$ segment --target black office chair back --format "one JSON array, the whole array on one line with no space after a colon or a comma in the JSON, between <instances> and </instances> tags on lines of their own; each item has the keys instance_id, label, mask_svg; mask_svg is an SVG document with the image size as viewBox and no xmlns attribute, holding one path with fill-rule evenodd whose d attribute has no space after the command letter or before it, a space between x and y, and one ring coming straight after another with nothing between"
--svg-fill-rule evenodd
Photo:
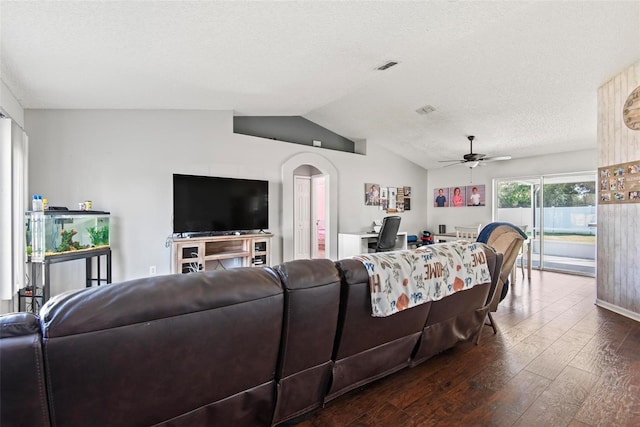
<instances>
[{"instance_id":1,"label":"black office chair back","mask_svg":"<svg viewBox=\"0 0 640 427\"><path fill-rule=\"evenodd\" d=\"M389 216L384 218L382 224L378 237L378 239L375 251L380 252L390 251L395 248L397 235L399 228L401 217L399 216Z\"/></svg>"}]
</instances>

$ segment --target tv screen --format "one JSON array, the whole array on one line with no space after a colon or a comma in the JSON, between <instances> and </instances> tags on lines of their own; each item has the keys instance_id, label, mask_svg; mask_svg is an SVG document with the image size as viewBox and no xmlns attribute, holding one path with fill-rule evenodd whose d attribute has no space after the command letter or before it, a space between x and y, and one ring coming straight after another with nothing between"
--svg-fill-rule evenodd
<instances>
[{"instance_id":1,"label":"tv screen","mask_svg":"<svg viewBox=\"0 0 640 427\"><path fill-rule=\"evenodd\" d=\"M268 228L268 181L201 176L173 174L173 233L218 232L264 230Z\"/></svg>"}]
</instances>

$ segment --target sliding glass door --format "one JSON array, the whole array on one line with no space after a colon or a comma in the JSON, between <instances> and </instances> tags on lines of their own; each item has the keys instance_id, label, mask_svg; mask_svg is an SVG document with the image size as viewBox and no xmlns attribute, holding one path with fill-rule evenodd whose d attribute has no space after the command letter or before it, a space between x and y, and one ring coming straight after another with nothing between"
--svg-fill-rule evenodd
<instances>
[{"instance_id":1,"label":"sliding glass door","mask_svg":"<svg viewBox=\"0 0 640 427\"><path fill-rule=\"evenodd\" d=\"M529 178L507 179L496 180L495 189L496 201L494 204L494 221L508 222L518 226L528 235L532 245L532 264L533 268L539 268L541 263L540 254L539 234L540 224L539 206L541 182L540 177L527 177Z\"/></svg>"},{"instance_id":2,"label":"sliding glass door","mask_svg":"<svg viewBox=\"0 0 640 427\"><path fill-rule=\"evenodd\" d=\"M543 252L543 268L585 274L595 276L596 234L596 173L591 173L582 174L560 175L543 177L543 225L542 230Z\"/></svg>"},{"instance_id":3,"label":"sliding glass door","mask_svg":"<svg viewBox=\"0 0 640 427\"><path fill-rule=\"evenodd\" d=\"M494 205L494 220L510 222L523 228L531 238L533 252L532 259L533 267L595 276L596 210L595 206L596 188L596 172L574 174L548 175L539 177L500 179L495 181L495 189L496 201Z\"/></svg>"}]
</instances>

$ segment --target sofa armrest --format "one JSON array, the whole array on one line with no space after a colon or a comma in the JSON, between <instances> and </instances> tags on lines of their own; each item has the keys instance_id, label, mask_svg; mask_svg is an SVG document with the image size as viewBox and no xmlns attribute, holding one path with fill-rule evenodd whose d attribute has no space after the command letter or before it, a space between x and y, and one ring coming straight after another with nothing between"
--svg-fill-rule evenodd
<instances>
[{"instance_id":1,"label":"sofa armrest","mask_svg":"<svg viewBox=\"0 0 640 427\"><path fill-rule=\"evenodd\" d=\"M35 426L50 425L49 411L48 407L44 376L42 344L42 338L39 318L31 313L13 313L0 316L0 425L4 426L23 425Z\"/></svg>"}]
</instances>

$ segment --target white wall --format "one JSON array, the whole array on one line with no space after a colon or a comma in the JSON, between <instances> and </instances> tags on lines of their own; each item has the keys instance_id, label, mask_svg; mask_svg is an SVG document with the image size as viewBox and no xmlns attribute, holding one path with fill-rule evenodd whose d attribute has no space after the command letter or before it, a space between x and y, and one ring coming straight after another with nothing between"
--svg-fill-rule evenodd
<instances>
[{"instance_id":1,"label":"white wall","mask_svg":"<svg viewBox=\"0 0 640 427\"><path fill-rule=\"evenodd\" d=\"M30 193L43 194L52 206L61 205L77 210L77 203L86 199L92 200L94 209L111 211L112 217L113 279L120 281L148 275L150 265L155 265L159 274L170 273L170 250L164 245L172 230L172 173L182 173L270 180L270 231L275 234L272 262L277 264L282 259L281 230L282 164L291 156L304 152L313 152L325 157L338 169L338 231L365 230L373 220L383 217L384 213L376 208L364 206L364 183L372 182L387 186L412 186L412 211L402 213L402 229L416 234L426 226L427 171L381 147L370 144L366 156L286 143L232 133L232 113L227 111L142 111L120 110L25 110L25 121L30 140ZM52 265L52 294L65 289L82 287L83 261Z\"/></svg>"},{"instance_id":2,"label":"white wall","mask_svg":"<svg viewBox=\"0 0 640 427\"><path fill-rule=\"evenodd\" d=\"M438 224L445 224L448 231L453 231L453 227L457 225L486 224L492 221L493 179L513 177L532 177L547 174L554 174L589 171L595 171L597 167L597 152L595 148L590 150L549 155L489 163L484 166L479 166L471 170L462 165L429 170L428 175L428 188L429 200L427 213L428 217L428 229L433 232L438 232ZM486 205L479 207L455 207L438 208L434 207L433 196L434 189L442 187L467 186L472 184L479 185L485 184L486 190ZM508 148L503 151L508 152Z\"/></svg>"}]
</instances>

